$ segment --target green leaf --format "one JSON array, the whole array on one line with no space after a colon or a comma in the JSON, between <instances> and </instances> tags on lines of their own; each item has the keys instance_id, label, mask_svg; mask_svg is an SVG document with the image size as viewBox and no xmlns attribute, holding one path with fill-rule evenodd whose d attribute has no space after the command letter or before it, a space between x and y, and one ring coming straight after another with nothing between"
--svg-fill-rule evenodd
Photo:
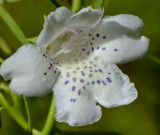
<instances>
[{"instance_id":1,"label":"green leaf","mask_svg":"<svg viewBox=\"0 0 160 135\"><path fill-rule=\"evenodd\" d=\"M152 61L158 64L160 64L160 58L153 55L148 55L148 58Z\"/></svg>"},{"instance_id":2,"label":"green leaf","mask_svg":"<svg viewBox=\"0 0 160 135\"><path fill-rule=\"evenodd\" d=\"M0 108L0 129L2 126L1 115L1 111L5 108L1 107Z\"/></svg>"},{"instance_id":3,"label":"green leaf","mask_svg":"<svg viewBox=\"0 0 160 135\"><path fill-rule=\"evenodd\" d=\"M8 45L2 37L0 35L0 48L5 54L10 55L12 52Z\"/></svg>"},{"instance_id":4,"label":"green leaf","mask_svg":"<svg viewBox=\"0 0 160 135\"><path fill-rule=\"evenodd\" d=\"M24 34L14 20L10 15L5 9L6 8L2 8L4 7L0 5L0 16L2 19L13 33L22 44L25 44L27 42L26 39L25 35Z\"/></svg>"}]
</instances>

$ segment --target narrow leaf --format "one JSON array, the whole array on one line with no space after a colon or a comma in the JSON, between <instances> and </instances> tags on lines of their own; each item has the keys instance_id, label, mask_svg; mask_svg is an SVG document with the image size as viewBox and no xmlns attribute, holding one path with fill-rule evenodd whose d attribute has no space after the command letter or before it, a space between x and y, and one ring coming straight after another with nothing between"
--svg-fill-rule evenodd
<instances>
[{"instance_id":1,"label":"narrow leaf","mask_svg":"<svg viewBox=\"0 0 160 135\"><path fill-rule=\"evenodd\" d=\"M24 44L27 42L26 39L25 35L24 34L16 23L13 19L5 9L6 8L2 8L4 7L0 5L0 16L9 28L21 43Z\"/></svg>"},{"instance_id":2,"label":"narrow leaf","mask_svg":"<svg viewBox=\"0 0 160 135\"><path fill-rule=\"evenodd\" d=\"M10 55L12 51L11 50L5 40L0 36L0 48L5 54Z\"/></svg>"}]
</instances>

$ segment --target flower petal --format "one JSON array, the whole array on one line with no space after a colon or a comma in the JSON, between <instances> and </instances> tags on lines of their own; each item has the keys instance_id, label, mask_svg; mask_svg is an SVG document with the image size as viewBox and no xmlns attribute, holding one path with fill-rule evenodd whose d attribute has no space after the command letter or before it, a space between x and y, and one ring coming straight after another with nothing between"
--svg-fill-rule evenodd
<instances>
[{"instance_id":1,"label":"flower petal","mask_svg":"<svg viewBox=\"0 0 160 135\"><path fill-rule=\"evenodd\" d=\"M102 22L106 22L104 23L111 22L116 23L120 25L120 26L132 31L136 33L140 33L143 29L143 27L144 25L142 20L138 17L133 15L125 14L120 14L115 16L104 18ZM113 26L112 28L114 29Z\"/></svg>"},{"instance_id":2,"label":"flower petal","mask_svg":"<svg viewBox=\"0 0 160 135\"><path fill-rule=\"evenodd\" d=\"M65 27L65 23L66 19L68 19L71 15L72 17L72 12L65 7L62 7L58 8L53 12L50 13L47 18L45 22L44 27L39 36L37 40L37 46L41 46L52 42L56 37L57 39L57 36L63 32Z\"/></svg>"},{"instance_id":3,"label":"flower petal","mask_svg":"<svg viewBox=\"0 0 160 135\"><path fill-rule=\"evenodd\" d=\"M25 45L18 49L18 51L6 60L4 62L1 66L0 69L0 73L6 81L11 79L10 88L15 92L21 95L32 96L38 96L43 95L49 92L53 86L53 83L54 85L56 75L53 70L48 71L48 65L50 64L43 55L37 47L30 45Z\"/></svg>"},{"instance_id":4,"label":"flower petal","mask_svg":"<svg viewBox=\"0 0 160 135\"><path fill-rule=\"evenodd\" d=\"M72 16L67 20L66 24L72 27L84 27L91 28L95 26L100 22L103 15L103 9L93 9L90 7L86 7L88 8L84 8L77 13Z\"/></svg>"},{"instance_id":5,"label":"flower petal","mask_svg":"<svg viewBox=\"0 0 160 135\"><path fill-rule=\"evenodd\" d=\"M92 48L95 50L93 54L94 59L96 57L97 60L102 63L125 63L129 61L135 60L135 59L143 57L146 52L147 52L149 43L149 39L143 36L140 36L140 33L143 27L143 23L141 19L135 16L129 15L118 15L112 17L104 18L98 26L93 29L90 33L93 36L90 36L91 38L90 42L92 43Z\"/></svg>"},{"instance_id":6,"label":"flower petal","mask_svg":"<svg viewBox=\"0 0 160 135\"><path fill-rule=\"evenodd\" d=\"M73 92L68 89L65 89L63 82L62 82L58 84L56 82L56 86L54 87L54 91L56 99L56 107L57 111L56 116L56 120L59 122L65 122L69 124L71 126L81 126L94 123L95 122L99 120L101 116L101 109L92 98L92 93L88 92L90 91L85 91L83 96L79 96L79 98L74 98ZM62 81L64 80L60 80ZM77 94L78 96L78 93Z\"/></svg>"},{"instance_id":7,"label":"flower petal","mask_svg":"<svg viewBox=\"0 0 160 135\"><path fill-rule=\"evenodd\" d=\"M103 14L103 10L99 9L95 10L90 7L85 8L81 10L77 13L73 15L71 11L64 7L60 7L62 8L57 8L57 10L49 15L44 25L44 29L41 32L39 37L38 38L37 42L37 46L42 46L48 44L49 44L57 38L65 31L69 29L75 28L78 27L85 27L89 28L93 27L100 22L101 18Z\"/></svg>"},{"instance_id":8,"label":"flower petal","mask_svg":"<svg viewBox=\"0 0 160 135\"><path fill-rule=\"evenodd\" d=\"M105 44L100 44L102 45L98 47L94 47L96 48L92 55L93 59L100 63L117 63L115 64L125 63L136 59L141 58L145 55L148 49L149 41L146 37L142 36L141 38L136 39L130 38L126 36L122 36L121 38L114 39L114 40L109 42Z\"/></svg>"},{"instance_id":9,"label":"flower petal","mask_svg":"<svg viewBox=\"0 0 160 135\"><path fill-rule=\"evenodd\" d=\"M137 97L137 92L136 88L135 88L133 83L131 83L127 75L123 74L117 66L113 64L112 64L105 66L105 69L103 70L105 75L102 81L101 82L101 87L100 84L97 88L97 86L93 87L94 94L95 96L95 100L100 104L108 108L113 107L117 107L117 106L129 104L134 101Z\"/></svg>"},{"instance_id":10,"label":"flower petal","mask_svg":"<svg viewBox=\"0 0 160 135\"><path fill-rule=\"evenodd\" d=\"M96 101L103 105L107 107L112 107L120 105L128 104L134 100L138 96L133 84L131 84L127 76L125 75L114 65L101 66L96 63L92 61L84 61L82 62L76 63L68 65L63 65L61 70L61 74L57 80L56 84L53 88L56 99L57 116L57 120L61 122L66 122L72 125L84 125L89 124L95 122L100 119L101 114L100 109L96 104Z\"/></svg>"},{"instance_id":11,"label":"flower petal","mask_svg":"<svg viewBox=\"0 0 160 135\"><path fill-rule=\"evenodd\" d=\"M85 81L85 76L89 78L89 75L85 74L85 71L82 66L86 66L83 64L78 64L74 65L69 65L65 67L62 68L61 73L58 78L56 83L53 88L56 99L56 106L57 112L56 117L57 121L61 122L65 122L72 126L80 126L84 125L91 124L99 120L101 116L101 109L97 104L96 106L96 101L93 99L94 97L92 89L89 89L87 85L87 81Z\"/></svg>"}]
</instances>

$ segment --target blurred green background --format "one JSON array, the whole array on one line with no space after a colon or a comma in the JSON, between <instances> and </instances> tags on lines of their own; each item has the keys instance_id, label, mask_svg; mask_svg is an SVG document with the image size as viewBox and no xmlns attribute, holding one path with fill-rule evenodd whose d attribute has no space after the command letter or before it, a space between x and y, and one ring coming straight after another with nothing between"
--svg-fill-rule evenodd
<instances>
[{"instance_id":1,"label":"blurred green background","mask_svg":"<svg viewBox=\"0 0 160 135\"><path fill-rule=\"evenodd\" d=\"M130 105L109 109L103 108L103 114L101 120L95 124L83 127L75 128L69 126L65 124L60 123L56 123L56 127L64 134L85 134L81 131L101 131L109 132L105 135L118 135L119 133L123 135L160 135L160 68L160 60L154 58L154 56L160 57L160 1L159 0L111 0L106 2L105 7L105 15L114 15L122 13L132 14L138 16L143 19L145 25L143 35L147 36L150 40L150 46L148 55L144 59L136 61L123 65L118 66L122 69L122 71L129 76L131 81L134 82L139 94L138 99ZM43 16L47 14L55 9L55 7L51 1L47 0L23 0L19 2L9 3L3 4L3 5L14 19L28 38L35 37L37 36L42 28L44 20ZM31 111L32 123L33 127L41 130L45 121L48 111L52 94L44 97L36 98L29 98L29 106ZM0 42L1 46L0 51L0 57L4 59L10 56L10 54L15 52L17 48L21 46L21 44L10 30L6 25L0 17ZM10 116L5 109L1 111L1 122L0 135L27 135L28 133L23 130ZM83 0L84 7L88 5L94 0ZM3 48L3 44L7 44L11 51L6 51L5 53L5 48ZM67 0L62 1L68 6L70 5ZM76 132L68 133L68 131L78 131ZM1 77L0 82L4 82ZM101 135L103 133L97 133L97 135Z\"/></svg>"}]
</instances>

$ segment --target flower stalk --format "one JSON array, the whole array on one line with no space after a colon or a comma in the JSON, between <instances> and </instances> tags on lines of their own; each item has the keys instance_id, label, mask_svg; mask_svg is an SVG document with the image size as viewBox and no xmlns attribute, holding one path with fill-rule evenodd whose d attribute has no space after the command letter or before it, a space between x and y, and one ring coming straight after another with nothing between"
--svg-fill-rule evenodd
<instances>
[{"instance_id":1,"label":"flower stalk","mask_svg":"<svg viewBox=\"0 0 160 135\"><path fill-rule=\"evenodd\" d=\"M52 128L55 123L54 122L55 106L55 104L53 96L52 97L51 103L50 107L46 122L45 123L45 124L41 133L41 135L48 135L50 132Z\"/></svg>"},{"instance_id":2,"label":"flower stalk","mask_svg":"<svg viewBox=\"0 0 160 135\"><path fill-rule=\"evenodd\" d=\"M81 0L73 0L72 5L72 11L75 13L81 9Z\"/></svg>"}]
</instances>

